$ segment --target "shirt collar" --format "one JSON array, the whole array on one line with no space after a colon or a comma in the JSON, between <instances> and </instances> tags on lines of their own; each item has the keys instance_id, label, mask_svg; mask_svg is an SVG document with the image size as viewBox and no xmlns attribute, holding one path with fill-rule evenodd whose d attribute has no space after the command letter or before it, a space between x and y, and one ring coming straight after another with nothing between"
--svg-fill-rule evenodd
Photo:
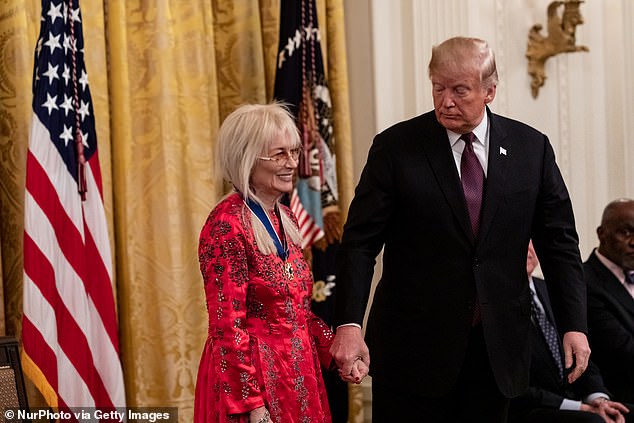
<instances>
[{"instance_id":1,"label":"shirt collar","mask_svg":"<svg viewBox=\"0 0 634 423\"><path fill-rule=\"evenodd\" d=\"M601 254L598 249L595 249L594 252L599 261L609 270L613 273L615 277L619 280L621 284L625 283L624 269L619 266Z\"/></svg>"},{"instance_id":2,"label":"shirt collar","mask_svg":"<svg viewBox=\"0 0 634 423\"><path fill-rule=\"evenodd\" d=\"M477 139L475 142L479 142L484 146L486 146L486 137L488 129L489 123L489 119L488 114L485 110L484 116L481 122L472 131ZM457 133L446 128L446 130L449 140L452 147L457 143L460 138L462 134Z\"/></svg>"}]
</instances>

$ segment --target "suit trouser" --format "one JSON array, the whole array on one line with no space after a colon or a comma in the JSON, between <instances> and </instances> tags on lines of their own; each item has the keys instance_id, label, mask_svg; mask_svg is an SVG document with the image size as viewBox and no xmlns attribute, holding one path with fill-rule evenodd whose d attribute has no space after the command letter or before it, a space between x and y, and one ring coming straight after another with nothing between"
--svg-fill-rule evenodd
<instances>
[{"instance_id":1,"label":"suit trouser","mask_svg":"<svg viewBox=\"0 0 634 423\"><path fill-rule=\"evenodd\" d=\"M494 379L487 353L481 325L472 329L465 361L457 382L453 389L447 394L440 397L425 397L417 394L415 386L419 381L412 380L407 386L394 386L378 375L372 377L372 423L417 422L433 423L440 422L470 423L474 422L505 423L507 419L509 400L501 394ZM417 365L413 363L403 363L404 372L408 365Z\"/></svg>"}]
</instances>

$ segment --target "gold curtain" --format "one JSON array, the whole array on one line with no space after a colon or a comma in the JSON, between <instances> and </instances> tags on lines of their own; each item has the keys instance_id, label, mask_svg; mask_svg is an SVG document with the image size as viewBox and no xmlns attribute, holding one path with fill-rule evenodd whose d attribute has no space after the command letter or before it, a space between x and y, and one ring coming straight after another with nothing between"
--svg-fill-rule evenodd
<instances>
[{"instance_id":1,"label":"gold curtain","mask_svg":"<svg viewBox=\"0 0 634 423\"><path fill-rule=\"evenodd\" d=\"M199 230L223 189L212 168L214 139L219 124L237 105L247 102L266 102L272 98L279 27L279 0L104 0L81 0L86 59L94 105L104 186L104 197L115 264L120 337L128 406L178 406L181 423L192 421L193 396L198 363L207 329L207 315L196 252ZM34 46L39 29L40 0L7 0L0 2L0 248L5 332L19 338L22 296L22 246L25 161L31 115L31 82ZM343 9L343 0L318 0L319 19L335 118L340 193L344 212L352 196L351 149Z\"/></svg>"}]
</instances>

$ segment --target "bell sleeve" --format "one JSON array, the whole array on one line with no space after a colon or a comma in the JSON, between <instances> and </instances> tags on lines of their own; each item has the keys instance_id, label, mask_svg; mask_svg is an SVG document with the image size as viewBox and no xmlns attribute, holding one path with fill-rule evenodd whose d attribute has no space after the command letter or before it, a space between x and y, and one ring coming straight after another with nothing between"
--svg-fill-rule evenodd
<instances>
[{"instance_id":1,"label":"bell sleeve","mask_svg":"<svg viewBox=\"0 0 634 423\"><path fill-rule=\"evenodd\" d=\"M204 281L209 320L209 335L214 365L214 386L209 388L219 390L220 401L225 403L220 407L230 414L242 414L264 405L258 382L258 373L253 363L250 345L250 337L246 327L246 302L248 286L247 242L238 219L209 221L201 234L199 246L199 258Z\"/></svg>"},{"instance_id":2,"label":"bell sleeve","mask_svg":"<svg viewBox=\"0 0 634 423\"><path fill-rule=\"evenodd\" d=\"M333 358L330 353L330 347L332 346L334 335L330 328L322 319L311 312L308 321L309 332L315 343L319 360L322 367L329 370L333 369L335 365Z\"/></svg>"}]
</instances>

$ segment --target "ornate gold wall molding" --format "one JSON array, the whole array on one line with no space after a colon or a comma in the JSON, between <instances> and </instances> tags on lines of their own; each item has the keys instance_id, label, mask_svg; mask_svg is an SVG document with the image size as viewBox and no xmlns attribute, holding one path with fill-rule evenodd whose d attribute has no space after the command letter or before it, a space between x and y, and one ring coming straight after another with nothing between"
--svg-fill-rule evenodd
<instances>
[{"instance_id":1,"label":"ornate gold wall molding","mask_svg":"<svg viewBox=\"0 0 634 423\"><path fill-rule=\"evenodd\" d=\"M541 35L542 24L534 24L529 31L526 55L528 62L528 72L532 79L531 84L531 91L533 98L537 97L540 87L544 85L546 78L544 67L546 60L556 54L583 51L590 51L586 46L577 46L575 33L576 27L584 22L580 10L581 0L568 0L564 1L554 1L550 3L547 9L548 25L548 36ZM559 10L563 5L563 13L559 15Z\"/></svg>"}]
</instances>

